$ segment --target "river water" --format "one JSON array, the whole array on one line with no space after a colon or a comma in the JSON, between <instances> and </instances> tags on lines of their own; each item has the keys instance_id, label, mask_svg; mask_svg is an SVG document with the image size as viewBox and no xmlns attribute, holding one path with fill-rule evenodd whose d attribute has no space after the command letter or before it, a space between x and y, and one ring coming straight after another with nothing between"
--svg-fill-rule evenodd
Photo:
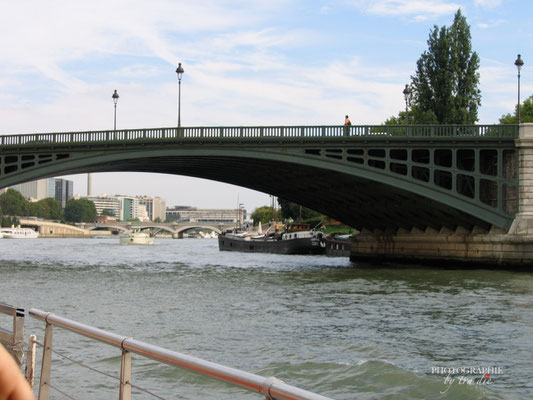
<instances>
[{"instance_id":1,"label":"river water","mask_svg":"<svg viewBox=\"0 0 533 400\"><path fill-rule=\"evenodd\" d=\"M347 259L322 256L293 256L220 252L215 239L157 239L154 246L120 246L117 239L38 239L34 240L0 240L0 301L20 307L39 309L149 343L264 376L275 376L290 384L337 399L533 399L533 274L503 271L447 269L350 263ZM252 399L260 396L133 355L133 383L168 399ZM54 356L51 383L77 399L115 399L118 395L117 382ZM120 351L59 329L54 330L54 349L117 377L120 364ZM44 323L27 316L24 335L35 334L41 342L44 337ZM134 389L133 397L137 399L153 398ZM0 327L9 328L9 319L2 317ZM59 393L52 391L52 398L63 398ZM485 379L482 368L491 368Z\"/></svg>"}]
</instances>

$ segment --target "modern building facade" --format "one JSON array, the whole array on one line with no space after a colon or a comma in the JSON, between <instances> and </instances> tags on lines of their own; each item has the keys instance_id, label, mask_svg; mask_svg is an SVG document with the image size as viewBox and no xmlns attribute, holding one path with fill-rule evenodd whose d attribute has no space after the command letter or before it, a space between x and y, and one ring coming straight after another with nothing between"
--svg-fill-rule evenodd
<instances>
[{"instance_id":1,"label":"modern building facade","mask_svg":"<svg viewBox=\"0 0 533 400\"><path fill-rule=\"evenodd\" d=\"M188 206L176 206L171 209L167 209L166 218L168 221L189 222L214 223L227 223L231 224L236 223L243 224L247 213L245 209L200 209Z\"/></svg>"},{"instance_id":2,"label":"modern building facade","mask_svg":"<svg viewBox=\"0 0 533 400\"><path fill-rule=\"evenodd\" d=\"M148 217L151 221L155 221L158 219L163 223L166 219L166 200L160 197L141 196L137 196L138 201L140 205L145 205Z\"/></svg>"},{"instance_id":3,"label":"modern building facade","mask_svg":"<svg viewBox=\"0 0 533 400\"><path fill-rule=\"evenodd\" d=\"M98 215L107 214L111 214L121 221L127 221L133 219L137 219L139 216L139 212L138 208L139 204L138 199L134 197L120 195L110 196L106 194L103 194L95 197L93 196L86 198L94 203Z\"/></svg>"},{"instance_id":4,"label":"modern building facade","mask_svg":"<svg viewBox=\"0 0 533 400\"><path fill-rule=\"evenodd\" d=\"M55 178L47 178L38 180L27 182L17 185L10 187L19 191L22 195L22 196L31 201L38 201L50 197L55 199Z\"/></svg>"},{"instance_id":5,"label":"modern building facade","mask_svg":"<svg viewBox=\"0 0 533 400\"><path fill-rule=\"evenodd\" d=\"M61 207L64 208L66 204L74 195L74 185L73 181L62 179L55 179L55 199L61 203Z\"/></svg>"}]
</instances>

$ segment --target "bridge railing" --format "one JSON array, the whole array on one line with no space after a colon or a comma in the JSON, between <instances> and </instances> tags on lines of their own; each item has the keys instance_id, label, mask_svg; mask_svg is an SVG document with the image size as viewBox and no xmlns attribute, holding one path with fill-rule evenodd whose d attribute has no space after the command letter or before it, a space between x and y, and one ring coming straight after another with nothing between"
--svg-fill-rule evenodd
<instances>
[{"instance_id":1,"label":"bridge railing","mask_svg":"<svg viewBox=\"0 0 533 400\"><path fill-rule=\"evenodd\" d=\"M348 137L352 138L361 137L445 137L510 138L518 138L518 125L511 125L377 125L345 126L282 126L234 127L200 127L135 129L111 131L98 131L51 133L43 133L0 136L0 146L23 145L40 145L97 142L120 142L140 140L203 139L219 139L267 138L283 139L300 138L335 137Z\"/></svg>"}]
</instances>

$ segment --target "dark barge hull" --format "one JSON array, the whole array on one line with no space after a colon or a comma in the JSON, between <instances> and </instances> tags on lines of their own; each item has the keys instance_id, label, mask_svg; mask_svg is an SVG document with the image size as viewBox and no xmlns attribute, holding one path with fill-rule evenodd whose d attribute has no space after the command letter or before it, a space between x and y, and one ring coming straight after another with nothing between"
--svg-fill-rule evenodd
<instances>
[{"instance_id":1,"label":"dark barge hull","mask_svg":"<svg viewBox=\"0 0 533 400\"><path fill-rule=\"evenodd\" d=\"M326 253L328 256L341 257L350 257L351 253L351 241L343 240L337 240L329 238L325 238L326 248Z\"/></svg>"},{"instance_id":2,"label":"dark barge hull","mask_svg":"<svg viewBox=\"0 0 533 400\"><path fill-rule=\"evenodd\" d=\"M301 238L285 240L263 240L259 239L251 240L236 239L222 235L219 235L218 240L219 246L219 250L225 251L249 252L283 254L325 254L325 248L322 241L317 240L313 241L309 238Z\"/></svg>"}]
</instances>

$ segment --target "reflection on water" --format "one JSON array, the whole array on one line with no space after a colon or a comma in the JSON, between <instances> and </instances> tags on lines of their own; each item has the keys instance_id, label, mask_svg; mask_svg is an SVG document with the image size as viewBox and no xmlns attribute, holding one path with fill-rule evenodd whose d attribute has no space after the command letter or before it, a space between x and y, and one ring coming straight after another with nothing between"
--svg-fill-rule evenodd
<instances>
[{"instance_id":1,"label":"reflection on water","mask_svg":"<svg viewBox=\"0 0 533 400\"><path fill-rule=\"evenodd\" d=\"M437 269L388 265L354 264L345 259L322 256L296 256L219 252L216 240L156 240L155 246L120 246L117 239L39 239L31 241L0 241L0 301L28 308L35 307L95 326L174 350L266 376L273 375L291 384L338 399L423 399L430 398L459 399L519 399L533 397L528 377L532 375L533 275L507 271ZM251 398L248 394L215 382L134 356L134 378L137 383L166 398ZM116 394L116 383L57 360L54 364L54 377L62 386L80 388L75 398L110 398ZM57 347L116 375L120 359L116 351L56 329L53 340ZM445 384L446 376L436 372L438 367L450 368L500 366L504 373L491 376L490 383L460 382L460 374L449 376L454 382ZM26 332L43 336L43 324L27 317Z\"/></svg>"}]
</instances>

